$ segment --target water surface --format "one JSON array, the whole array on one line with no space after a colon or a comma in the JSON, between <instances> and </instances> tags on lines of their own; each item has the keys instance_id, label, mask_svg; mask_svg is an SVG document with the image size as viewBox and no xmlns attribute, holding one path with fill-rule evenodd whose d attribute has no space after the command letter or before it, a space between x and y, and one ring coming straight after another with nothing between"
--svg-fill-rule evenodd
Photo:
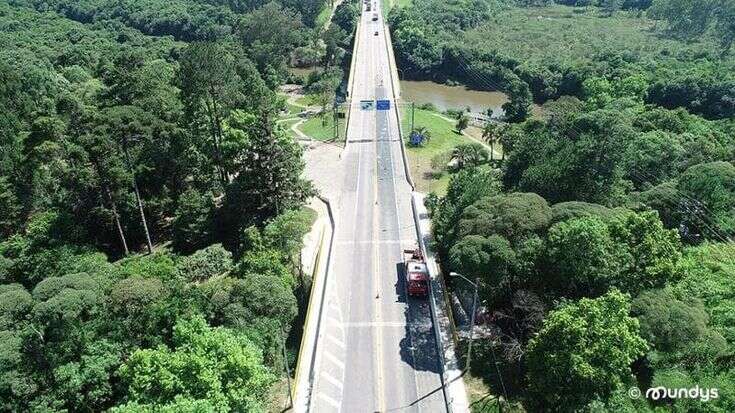
<instances>
[{"instance_id":1,"label":"water surface","mask_svg":"<svg viewBox=\"0 0 735 413\"><path fill-rule=\"evenodd\" d=\"M448 109L463 109L469 106L471 112L478 113L485 113L491 107L494 112L494 116L499 116L503 114L501 106L509 100L507 94L497 91L480 91L467 89L465 86L449 86L429 81L417 81L403 80L400 82L401 88L401 98L405 101L414 101L416 104L431 103L440 111L444 111Z\"/></svg>"}]
</instances>

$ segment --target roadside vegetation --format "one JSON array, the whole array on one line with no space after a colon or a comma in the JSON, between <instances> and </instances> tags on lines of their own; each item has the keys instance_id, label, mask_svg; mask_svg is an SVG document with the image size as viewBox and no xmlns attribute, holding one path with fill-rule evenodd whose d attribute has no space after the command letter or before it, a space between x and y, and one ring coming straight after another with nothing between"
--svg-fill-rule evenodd
<instances>
[{"instance_id":1,"label":"roadside vegetation","mask_svg":"<svg viewBox=\"0 0 735 413\"><path fill-rule=\"evenodd\" d=\"M406 77L464 83L480 89L505 91L512 99L505 107L506 121L483 134L502 149L504 160L488 163L474 148L462 150L467 158L482 160L456 164L445 190L428 197L438 253L445 273L455 271L479 281L480 323L471 367L474 411L653 411L657 409L684 411L732 411L735 407L735 371L729 360L735 349L730 320L735 303L733 240L735 236L735 108L732 104L733 60L729 45L733 29L724 22L735 13L731 3L714 0L697 6L678 0L607 2L519 2L486 0L451 2L427 1L391 11L390 19L399 64ZM629 387L643 390L659 386L670 388L718 388L720 397L704 402L694 399L667 399L654 402L628 396ZM448 278L450 289L460 297L471 298L472 290L458 279ZM531 101L543 104L542 116L528 117ZM489 390L482 396L478 376Z\"/></svg>"},{"instance_id":2,"label":"roadside vegetation","mask_svg":"<svg viewBox=\"0 0 735 413\"><path fill-rule=\"evenodd\" d=\"M340 65L342 37L330 38L313 20L326 5L322 0L262 2L172 1L21 1L0 4L0 340L0 403L2 411L258 411L285 402L284 366L294 366L311 279L299 271L300 242L314 221L314 212L303 207L314 191L301 177L304 167L301 148L276 121L298 110L276 95L277 88L289 79L288 65L312 52L330 67ZM319 38L327 47L314 48Z\"/></svg>"},{"instance_id":3,"label":"roadside vegetation","mask_svg":"<svg viewBox=\"0 0 735 413\"><path fill-rule=\"evenodd\" d=\"M483 90L499 90L508 94L511 101L504 106L509 121L521 121L527 119L531 102L543 103L567 94L583 99L588 93L587 83L601 79L622 81L645 92L645 101L670 108L682 107L711 119L730 118L735 112L728 92L734 83L735 61L729 51L734 29L727 19L735 6L723 0L708 1L700 8L678 0L660 0L648 11L651 2L610 2L612 9L588 6L593 2L558 1L567 5L555 5L550 1L522 2L495 0L482 0L450 3L437 0L428 0L403 8L394 8L389 17L398 63L407 78L459 82ZM578 3L583 7L569 7Z\"/></svg>"},{"instance_id":4,"label":"roadside vegetation","mask_svg":"<svg viewBox=\"0 0 735 413\"><path fill-rule=\"evenodd\" d=\"M457 169L453 165L459 152L454 149L468 146L476 142L457 131L456 122L449 115L438 112L430 106L415 107L413 115L414 129L411 129L411 106L404 105L400 108L402 133L407 144L406 148L412 177L418 190L424 192L434 192L438 194L445 194L450 175ZM412 133L417 133L422 135L420 142L411 143Z\"/></svg>"}]
</instances>

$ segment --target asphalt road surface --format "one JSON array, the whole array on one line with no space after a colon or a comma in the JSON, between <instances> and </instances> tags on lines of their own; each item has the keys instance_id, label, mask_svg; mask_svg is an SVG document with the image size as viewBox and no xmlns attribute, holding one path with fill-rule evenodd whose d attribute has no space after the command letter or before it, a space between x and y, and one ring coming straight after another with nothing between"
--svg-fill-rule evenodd
<instances>
[{"instance_id":1,"label":"asphalt road surface","mask_svg":"<svg viewBox=\"0 0 735 413\"><path fill-rule=\"evenodd\" d=\"M389 58L382 18L372 22L373 12L382 17L379 4L370 12L363 12L351 100L352 110L346 145L341 161L342 173L333 178L342 180L342 193L332 201L335 210L336 228L331 271L327 284L324 314L318 343L310 405L312 412L439 412L446 410L441 386L439 362L428 301L407 296L402 268L403 250L417 245L410 201L411 188L407 182L402 162L396 111L361 111L359 100L389 99L394 106L389 70Z\"/></svg>"}]
</instances>

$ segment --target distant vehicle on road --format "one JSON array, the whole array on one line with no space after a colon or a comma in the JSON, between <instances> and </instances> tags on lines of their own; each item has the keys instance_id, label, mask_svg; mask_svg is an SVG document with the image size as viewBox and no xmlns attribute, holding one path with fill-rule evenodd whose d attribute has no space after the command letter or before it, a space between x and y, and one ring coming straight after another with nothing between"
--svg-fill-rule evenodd
<instances>
[{"instance_id":1,"label":"distant vehicle on road","mask_svg":"<svg viewBox=\"0 0 735 413\"><path fill-rule=\"evenodd\" d=\"M372 21L377 21L378 19L378 15L377 13L373 13L372 17Z\"/></svg>"},{"instance_id":2,"label":"distant vehicle on road","mask_svg":"<svg viewBox=\"0 0 735 413\"><path fill-rule=\"evenodd\" d=\"M428 283L430 278L428 269L421 250L419 248L412 250L404 250L404 253L412 255L405 263L405 267L407 287L407 291L410 296L421 297L426 297L428 294Z\"/></svg>"},{"instance_id":3,"label":"distant vehicle on road","mask_svg":"<svg viewBox=\"0 0 735 413\"><path fill-rule=\"evenodd\" d=\"M376 30L374 33L374 36L378 36L379 34L378 30L377 32Z\"/></svg>"}]
</instances>

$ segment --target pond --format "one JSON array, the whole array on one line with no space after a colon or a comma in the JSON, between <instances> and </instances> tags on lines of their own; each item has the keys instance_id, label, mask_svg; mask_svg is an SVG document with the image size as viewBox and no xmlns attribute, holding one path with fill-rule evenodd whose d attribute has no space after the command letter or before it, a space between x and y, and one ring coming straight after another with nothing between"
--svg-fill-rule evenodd
<instances>
[{"instance_id":1,"label":"pond","mask_svg":"<svg viewBox=\"0 0 735 413\"><path fill-rule=\"evenodd\" d=\"M495 91L480 91L467 89L465 86L450 86L429 81L417 81L403 80L400 82L401 92L401 98L405 101L412 101L418 104L431 103L440 111L444 111L448 109L463 109L469 106L471 111L475 113L486 113L488 108L492 108L494 112L494 116L502 116L503 112L501 106L509 100L507 95L501 92Z\"/></svg>"}]
</instances>

